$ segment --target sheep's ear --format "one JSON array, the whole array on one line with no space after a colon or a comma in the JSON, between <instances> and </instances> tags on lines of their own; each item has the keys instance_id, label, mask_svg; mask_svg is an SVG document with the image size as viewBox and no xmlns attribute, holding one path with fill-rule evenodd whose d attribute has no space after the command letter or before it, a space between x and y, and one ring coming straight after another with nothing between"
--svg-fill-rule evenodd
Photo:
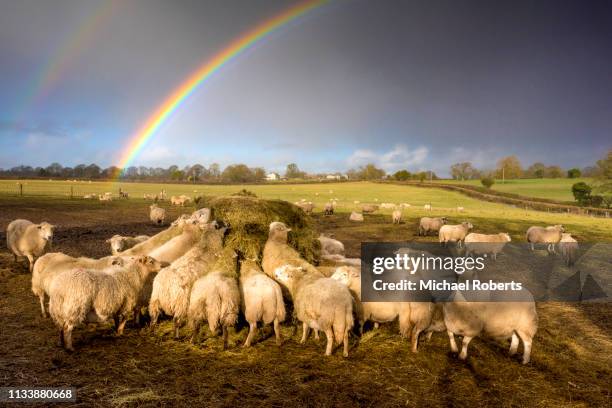
<instances>
[{"instance_id":1,"label":"sheep's ear","mask_svg":"<svg viewBox=\"0 0 612 408\"><path fill-rule=\"evenodd\" d=\"M43 228L41 227L43 226L39 225L36 227L40 230Z\"/></svg>"}]
</instances>

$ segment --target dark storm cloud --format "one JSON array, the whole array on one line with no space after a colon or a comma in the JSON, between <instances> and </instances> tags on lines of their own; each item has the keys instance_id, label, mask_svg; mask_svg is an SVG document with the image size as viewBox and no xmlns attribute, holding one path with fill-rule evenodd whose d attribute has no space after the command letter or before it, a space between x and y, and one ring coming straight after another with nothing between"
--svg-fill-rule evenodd
<instances>
[{"instance_id":1,"label":"dark storm cloud","mask_svg":"<svg viewBox=\"0 0 612 408\"><path fill-rule=\"evenodd\" d=\"M612 97L611 65L612 16L610 2L536 1L433 1L338 1L330 4L279 30L226 66L192 96L161 130L138 160L148 164L196 161L243 161L272 169L292 160L311 170L335 170L370 160L392 170L407 165L413 169L433 167L444 174L452 161L471 160L480 166L492 166L501 155L517 154L526 165L536 160L566 166L591 164L610 146ZM35 124L50 118L60 123L84 122L100 150L117 152L148 115L181 80L240 33L288 6L290 2L268 1L130 1L118 4L111 18L69 63L62 77L42 103L19 110L15 105L38 71L87 16L99 7L99 1L1 1L0 6L0 54L6 57L0 67L0 84L6 91L0 98L0 119ZM15 146L13 164L27 153ZM57 152L69 162L71 152ZM8 137L0 128L0 138Z\"/></svg>"}]
</instances>

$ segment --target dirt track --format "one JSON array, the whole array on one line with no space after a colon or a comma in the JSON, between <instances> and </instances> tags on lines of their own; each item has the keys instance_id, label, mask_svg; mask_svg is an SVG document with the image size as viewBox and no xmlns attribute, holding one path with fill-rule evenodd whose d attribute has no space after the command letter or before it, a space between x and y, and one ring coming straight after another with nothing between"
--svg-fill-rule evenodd
<instances>
[{"instance_id":1,"label":"dirt track","mask_svg":"<svg viewBox=\"0 0 612 408\"><path fill-rule=\"evenodd\" d=\"M247 351L240 347L247 330L239 330L231 336L230 349L222 352L220 339L212 338L197 346L171 339L171 326L165 323L157 334L130 325L123 337L117 338L105 327L88 327L75 330L76 353L68 354L56 346L57 334L52 322L41 317L37 300L30 291L30 278L24 261L16 265L3 244L0 253L0 384L15 386L75 386L78 390L78 405L205 406L299 405L306 406L481 406L485 405L506 406L610 406L612 334L610 305L539 304L540 329L535 339L531 365L522 366L517 358L508 357L505 345L482 339L473 340L467 362L460 362L449 350L446 334L436 334L430 343L423 342L418 354L409 353L409 343L397 335L397 326L391 325L367 332L361 340L353 338L350 358L344 359L339 352L328 358L323 356L323 342L317 344L311 340L304 346L299 346L290 326L282 327L286 342L279 349L271 338L263 340ZM16 200L1 200L0 207L0 238L3 242L7 223L16 218L26 218L36 222L44 219L58 225L53 250L75 255L98 257L109 254L105 239L115 234L153 234L159 229L149 224L143 201L115 202L105 205L95 202L85 204L44 200L25 204ZM349 224L344 216L325 217L315 216L319 230L333 233L346 244L349 255L357 257L361 240L404 240L412 237L413 224L404 224L391 231L387 218L373 216L367 225ZM172 208L171 216L175 217L182 211Z\"/></svg>"}]
</instances>

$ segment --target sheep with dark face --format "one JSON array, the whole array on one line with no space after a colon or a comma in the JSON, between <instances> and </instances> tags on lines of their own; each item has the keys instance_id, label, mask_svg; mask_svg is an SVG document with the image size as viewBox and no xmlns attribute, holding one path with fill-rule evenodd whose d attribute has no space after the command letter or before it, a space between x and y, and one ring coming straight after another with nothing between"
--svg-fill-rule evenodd
<instances>
[{"instance_id":1,"label":"sheep with dark face","mask_svg":"<svg viewBox=\"0 0 612 408\"><path fill-rule=\"evenodd\" d=\"M35 259L45 253L51 247L55 227L47 222L43 222L39 224L35 224L27 220L21 219L12 221L8 226L6 235L7 247L13 252L15 263L19 256L27 257L29 264L29 271L32 272Z\"/></svg>"},{"instance_id":2,"label":"sheep with dark face","mask_svg":"<svg viewBox=\"0 0 612 408\"><path fill-rule=\"evenodd\" d=\"M150 210L149 215L151 222L152 222L156 225L162 225L165 223L166 215L166 211L165 209L160 207L156 204L155 203L150 205Z\"/></svg>"}]
</instances>

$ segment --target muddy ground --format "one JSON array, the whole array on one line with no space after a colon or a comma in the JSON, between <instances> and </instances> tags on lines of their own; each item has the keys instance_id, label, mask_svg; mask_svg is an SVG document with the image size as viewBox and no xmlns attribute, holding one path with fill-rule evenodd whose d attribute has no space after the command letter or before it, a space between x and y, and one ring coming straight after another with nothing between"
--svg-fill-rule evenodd
<instances>
[{"instance_id":1,"label":"muddy ground","mask_svg":"<svg viewBox=\"0 0 612 408\"><path fill-rule=\"evenodd\" d=\"M362 338L352 337L350 357L345 360L339 351L330 357L323 356L324 343L311 340L304 346L298 344L299 337L288 324L283 326L284 344L278 348L266 332L251 349L242 349L241 342L246 338L246 328L239 328L232 334L229 349L222 352L219 338L211 338L196 346L172 339L170 323L164 323L156 334L130 324L122 337L115 337L109 327L85 327L75 331L76 352L70 355L57 346L57 333L51 320L41 318L37 300L30 291L30 275L24 262L14 263L4 244L6 226L12 219L25 218L37 222L45 220L57 225L53 249L72 255L99 257L110 253L104 240L115 234L154 234L160 229L149 224L143 201L102 203L38 198L34 201L1 198L0 203L0 317L0 386L77 386L78 402L73 406L262 406L562 406L610 406L612 329L610 304L539 304L540 328L534 341L532 361L527 367L520 364L520 357L507 356L507 345L484 339L475 339L470 346L470 355L465 363L450 352L446 334L435 334L430 342L421 342L419 354L411 354L408 341L399 337L396 325L382 325L380 329L367 331ZM330 233L345 243L349 256L358 256L361 240L384 240L393 241L413 239L414 220L393 228L386 217L371 216L365 224L349 224L345 214L330 217L314 216L318 230ZM173 208L172 217L189 210Z\"/></svg>"}]
</instances>

